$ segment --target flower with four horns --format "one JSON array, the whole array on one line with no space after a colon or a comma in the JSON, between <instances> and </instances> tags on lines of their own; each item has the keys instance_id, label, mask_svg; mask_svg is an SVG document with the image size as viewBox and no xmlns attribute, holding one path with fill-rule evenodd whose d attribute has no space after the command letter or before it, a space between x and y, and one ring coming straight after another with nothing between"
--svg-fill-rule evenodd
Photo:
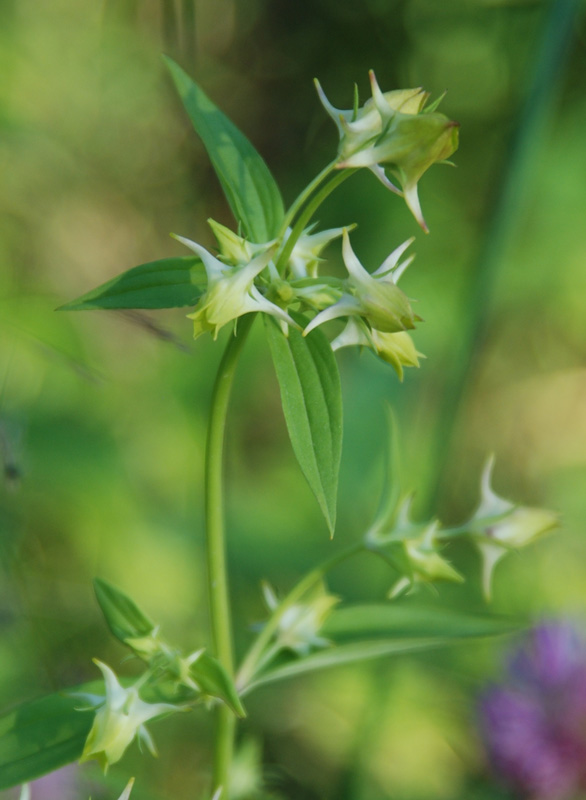
<instances>
[{"instance_id":1,"label":"flower with four horns","mask_svg":"<svg viewBox=\"0 0 586 800\"><path fill-rule=\"evenodd\" d=\"M156 754L154 743L145 725L150 720L165 714L181 710L178 706L167 703L147 703L140 698L137 685L128 688L124 688L111 668L95 658L94 663L98 666L104 677L106 694L105 698L89 697L91 701L98 703L94 721L86 740L80 762L96 759L104 770L121 759L125 751L135 738L147 747L151 753Z\"/></svg>"}]
</instances>

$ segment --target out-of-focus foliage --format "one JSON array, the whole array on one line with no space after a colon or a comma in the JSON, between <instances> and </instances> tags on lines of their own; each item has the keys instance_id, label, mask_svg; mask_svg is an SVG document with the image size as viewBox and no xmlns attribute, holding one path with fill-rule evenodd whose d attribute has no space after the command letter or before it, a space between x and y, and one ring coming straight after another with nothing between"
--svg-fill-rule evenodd
<instances>
[{"instance_id":1,"label":"out-of-focus foliage","mask_svg":"<svg viewBox=\"0 0 586 800\"><path fill-rule=\"evenodd\" d=\"M0 440L3 476L0 492L0 706L93 678L92 656L116 666L125 652L109 639L91 592L95 574L121 586L185 648L195 649L207 641L207 610L202 584L202 465L208 397L220 350L210 341L191 342L191 325L181 309L158 313L54 312L55 308L136 264L185 253L167 234L176 230L213 248L207 217L229 224L230 215L210 166L180 107L159 54L178 57L218 105L243 129L277 176L287 203L335 153L336 136L313 91L315 75L336 107L349 108L353 81L367 97L367 70L373 67L384 88L422 85L435 96L448 89L442 108L463 126L456 170L440 166L421 179L420 195L431 234L425 238L406 209L368 174L357 174L323 207L322 226L358 222L352 242L362 263L377 266L393 244L416 234L417 261L401 283L426 321L414 334L417 349L428 356L420 370L408 370L403 385L369 353L340 352L346 423L336 537L348 543L363 532L376 501L371 489L380 473L384 400L394 403L404 441L405 484L420 488L414 512L441 486L437 511L448 524L464 518L476 504L478 476L487 451L498 453L495 491L529 505L557 508L564 519L564 532L503 564L494 584L494 610L535 615L558 609L584 610L586 475L584 260L585 156L584 31L578 29L567 47L568 62L541 134L508 242L484 292L465 302L501 191L511 133L516 128L541 44L547 3L479 0L369 0L364 3L200 0L196 4L131 0L105 2L6 0L0 4ZM263 743L270 790L291 798L499 798L498 790L484 784L483 754L474 734L474 695L494 665L497 646L484 644L418 657L403 657L360 670L351 667L260 690L247 701L246 735ZM248 628L263 617L261 578L285 589L330 547L326 527L290 451L267 347L254 335L239 372L228 439L230 550L240 651L248 640ZM193 796L204 791L212 746L208 718L194 711L154 730L162 757L158 762L128 757L91 796L119 796L130 774L137 776L132 799ZM390 582L384 566L366 559L332 574L331 591L356 599L382 600ZM446 409L463 329L478 313L486 316L454 424ZM437 604L484 608L479 584L442 589ZM464 548L448 554L457 567L476 563L474 552ZM172 10L177 14L179 41L174 41ZM437 431L453 434L438 448ZM328 253L342 263L334 243Z\"/></svg>"}]
</instances>

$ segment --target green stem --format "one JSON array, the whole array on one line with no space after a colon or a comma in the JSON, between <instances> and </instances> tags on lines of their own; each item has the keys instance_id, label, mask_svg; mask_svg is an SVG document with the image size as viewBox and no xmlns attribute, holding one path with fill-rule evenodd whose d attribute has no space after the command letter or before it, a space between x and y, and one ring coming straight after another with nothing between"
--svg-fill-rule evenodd
<instances>
[{"instance_id":1,"label":"green stem","mask_svg":"<svg viewBox=\"0 0 586 800\"><path fill-rule=\"evenodd\" d=\"M317 209L332 192L336 188L356 171L356 169L345 169L338 172L321 189L304 208L279 254L276 264L277 271L281 274L287 264L296 243ZM317 186L317 178L323 179L331 170L331 164L330 168L326 168L310 185Z\"/></svg>"},{"instance_id":2,"label":"green stem","mask_svg":"<svg viewBox=\"0 0 586 800\"><path fill-rule=\"evenodd\" d=\"M290 207L286 214L279 232L279 238L283 237L287 229L291 224L295 216L302 206L313 192L331 172L335 168L336 160L326 166L305 188L299 195Z\"/></svg>"},{"instance_id":3,"label":"green stem","mask_svg":"<svg viewBox=\"0 0 586 800\"><path fill-rule=\"evenodd\" d=\"M226 418L236 365L255 316L250 313L238 321L238 335L230 337L218 370L213 390L206 448L205 469L205 502L208 585L213 644L217 657L230 676L233 676L233 659L231 619L225 545L223 505L223 453ZM235 728L235 715L224 703L217 708L217 723L214 754L214 792L220 791L219 800L229 800L229 775L233 752Z\"/></svg>"},{"instance_id":4,"label":"green stem","mask_svg":"<svg viewBox=\"0 0 586 800\"><path fill-rule=\"evenodd\" d=\"M236 683L238 689L242 691L252 679L260 667L265 661L264 655L270 643L271 639L278 629L279 624L286 611L293 605L322 578L329 570L351 557L367 549L364 544L361 542L350 547L327 560L304 576L293 588L275 610L249 650L238 672Z\"/></svg>"}]
</instances>

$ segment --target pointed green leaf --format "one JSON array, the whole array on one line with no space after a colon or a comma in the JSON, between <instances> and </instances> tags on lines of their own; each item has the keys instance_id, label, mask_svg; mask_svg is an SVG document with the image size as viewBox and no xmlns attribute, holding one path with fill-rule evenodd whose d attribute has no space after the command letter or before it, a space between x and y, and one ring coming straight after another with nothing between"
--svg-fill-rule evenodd
<instances>
[{"instance_id":1,"label":"pointed green leaf","mask_svg":"<svg viewBox=\"0 0 586 800\"><path fill-rule=\"evenodd\" d=\"M82 704L81 699L57 693L19 706L0 716L0 790L8 788L34 779L74 761L80 757L93 720L93 713L75 710ZM100 681L78 687L85 692L100 692L103 685Z\"/></svg>"},{"instance_id":2,"label":"pointed green leaf","mask_svg":"<svg viewBox=\"0 0 586 800\"><path fill-rule=\"evenodd\" d=\"M395 655L429 649L445 644L446 640L435 638L394 640L379 640L355 642L321 650L303 658L275 667L262 674L247 687L246 694L263 685L285 679L292 678L318 670L349 664L390 655Z\"/></svg>"},{"instance_id":3,"label":"pointed green leaf","mask_svg":"<svg viewBox=\"0 0 586 800\"><path fill-rule=\"evenodd\" d=\"M296 457L325 517L332 535L335 527L337 489L342 440L342 401L340 379L337 365L331 346L321 330L317 329L305 337L291 327L287 337L270 317L265 314L265 327L280 388L282 404L289 435Z\"/></svg>"},{"instance_id":4,"label":"pointed green leaf","mask_svg":"<svg viewBox=\"0 0 586 800\"><path fill-rule=\"evenodd\" d=\"M446 609L375 604L346 607L332 612L319 633L331 641L333 646L313 653L306 657L278 664L261 675L247 687L246 693L264 684L300 675L317 670L385 656L418 651L443 646L466 638L490 636L509 633L519 629L523 625L516 619L484 615L468 615Z\"/></svg>"},{"instance_id":5,"label":"pointed green leaf","mask_svg":"<svg viewBox=\"0 0 586 800\"><path fill-rule=\"evenodd\" d=\"M191 78L171 59L165 58L173 80L186 110L196 131L201 138L237 221L242 222L246 235L258 243L267 242L276 235L284 217L283 202L278 188L266 164L249 141L229 119L219 110Z\"/></svg>"},{"instance_id":6,"label":"pointed green leaf","mask_svg":"<svg viewBox=\"0 0 586 800\"><path fill-rule=\"evenodd\" d=\"M139 265L123 273L73 301L61 306L59 310L130 309L153 309L194 306L205 290L207 283L206 274L201 261L196 256L189 256L163 259Z\"/></svg>"},{"instance_id":7,"label":"pointed green leaf","mask_svg":"<svg viewBox=\"0 0 586 800\"><path fill-rule=\"evenodd\" d=\"M392 604L376 604L350 606L334 610L325 623L320 633L326 638L338 643L342 643L362 638L368 639L383 638L403 639L411 637L438 637L446 640L497 635L511 632L520 628L522 623L515 619L493 615L467 614L452 610L433 607L414 606L397 602Z\"/></svg>"},{"instance_id":8,"label":"pointed green leaf","mask_svg":"<svg viewBox=\"0 0 586 800\"><path fill-rule=\"evenodd\" d=\"M109 628L114 636L124 643L129 639L140 639L148 636L155 630L156 626L138 607L130 597L105 580L97 578L93 581L96 597Z\"/></svg>"},{"instance_id":9,"label":"pointed green leaf","mask_svg":"<svg viewBox=\"0 0 586 800\"><path fill-rule=\"evenodd\" d=\"M204 652L190 668L195 680L205 694L222 699L234 712L238 716L242 718L247 716L232 680L220 662L215 658Z\"/></svg>"}]
</instances>

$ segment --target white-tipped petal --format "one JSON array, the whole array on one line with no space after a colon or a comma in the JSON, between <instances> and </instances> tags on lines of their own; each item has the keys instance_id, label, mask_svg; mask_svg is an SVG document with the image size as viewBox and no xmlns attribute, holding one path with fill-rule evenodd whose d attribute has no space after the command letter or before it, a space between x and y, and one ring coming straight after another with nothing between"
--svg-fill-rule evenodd
<instances>
[{"instance_id":1,"label":"white-tipped petal","mask_svg":"<svg viewBox=\"0 0 586 800\"><path fill-rule=\"evenodd\" d=\"M344 229L343 234L343 243L342 252L344 262L349 274L356 280L360 282L371 277L362 265L352 249L347 229Z\"/></svg>"},{"instance_id":2,"label":"white-tipped petal","mask_svg":"<svg viewBox=\"0 0 586 800\"><path fill-rule=\"evenodd\" d=\"M251 306L249 310L254 311L260 311L276 317L297 329L301 328L290 316L286 311L263 296L255 286L251 286L250 292Z\"/></svg>"},{"instance_id":3,"label":"white-tipped petal","mask_svg":"<svg viewBox=\"0 0 586 800\"><path fill-rule=\"evenodd\" d=\"M399 262L402 255L415 240L415 237L411 237L400 245L385 259L381 265L373 274L373 276L378 276L394 270ZM406 264L408 265L412 261L414 256L411 256L410 260ZM393 279L396 283L396 271L393 275Z\"/></svg>"},{"instance_id":4,"label":"white-tipped petal","mask_svg":"<svg viewBox=\"0 0 586 800\"><path fill-rule=\"evenodd\" d=\"M487 541L477 544L479 549L482 561L482 585L484 598L487 602L491 600L492 594L492 579L495 568L502 558L506 555L508 551L500 545Z\"/></svg>"},{"instance_id":5,"label":"white-tipped petal","mask_svg":"<svg viewBox=\"0 0 586 800\"><path fill-rule=\"evenodd\" d=\"M413 214L416 220L425 233L429 233L429 229L423 216L418 195L417 183L415 183L404 186L404 196L407 205Z\"/></svg>"},{"instance_id":6,"label":"white-tipped petal","mask_svg":"<svg viewBox=\"0 0 586 800\"><path fill-rule=\"evenodd\" d=\"M151 734L143 724L139 729L138 734L138 738L139 746L144 745L148 750L153 757L158 757L158 752L154 741Z\"/></svg>"},{"instance_id":7,"label":"white-tipped petal","mask_svg":"<svg viewBox=\"0 0 586 800\"><path fill-rule=\"evenodd\" d=\"M336 108L330 103L325 94L318 79L314 78L314 83L321 103L328 114L332 119L336 125L341 137L343 133L342 120L344 120L344 112Z\"/></svg>"},{"instance_id":8,"label":"white-tipped petal","mask_svg":"<svg viewBox=\"0 0 586 800\"><path fill-rule=\"evenodd\" d=\"M390 181L385 172L383 167L379 164L374 164L367 167L376 177L383 185L386 188L399 196L403 196L403 192L394 184Z\"/></svg>"},{"instance_id":9,"label":"white-tipped petal","mask_svg":"<svg viewBox=\"0 0 586 800\"><path fill-rule=\"evenodd\" d=\"M331 347L335 351L342 348L352 346L364 346L371 347L372 344L363 327L355 318L351 317L344 329L331 343Z\"/></svg>"},{"instance_id":10,"label":"white-tipped petal","mask_svg":"<svg viewBox=\"0 0 586 800\"><path fill-rule=\"evenodd\" d=\"M410 265L414 261L415 255L411 255L402 263L395 268L392 274L392 281L397 285L399 280Z\"/></svg>"},{"instance_id":11,"label":"white-tipped petal","mask_svg":"<svg viewBox=\"0 0 586 800\"><path fill-rule=\"evenodd\" d=\"M171 234L172 237L189 248L201 258L209 281L216 280L221 277L227 268L226 265L217 259L202 246L195 242L179 235L175 234Z\"/></svg>"},{"instance_id":12,"label":"white-tipped petal","mask_svg":"<svg viewBox=\"0 0 586 800\"><path fill-rule=\"evenodd\" d=\"M373 70L369 70L369 77L373 101L381 117L383 125L386 125L393 115L394 111L389 105L385 97L380 88Z\"/></svg>"},{"instance_id":13,"label":"white-tipped petal","mask_svg":"<svg viewBox=\"0 0 586 800\"><path fill-rule=\"evenodd\" d=\"M118 800L128 800L132 789L134 784L135 779L133 776L128 782L123 792L120 796Z\"/></svg>"},{"instance_id":14,"label":"white-tipped petal","mask_svg":"<svg viewBox=\"0 0 586 800\"><path fill-rule=\"evenodd\" d=\"M492 488L492 476L495 460L495 455L491 454L487 459L482 472L481 479L481 498L480 503L475 515L477 518L492 517L508 512L514 508L514 504L496 494Z\"/></svg>"},{"instance_id":15,"label":"white-tipped petal","mask_svg":"<svg viewBox=\"0 0 586 800\"><path fill-rule=\"evenodd\" d=\"M325 309L318 314L314 318L306 327L303 332L303 336L307 336L309 333L320 325L324 323L340 317L353 315L360 312L360 303L356 298L349 296L344 296L341 300Z\"/></svg>"}]
</instances>

